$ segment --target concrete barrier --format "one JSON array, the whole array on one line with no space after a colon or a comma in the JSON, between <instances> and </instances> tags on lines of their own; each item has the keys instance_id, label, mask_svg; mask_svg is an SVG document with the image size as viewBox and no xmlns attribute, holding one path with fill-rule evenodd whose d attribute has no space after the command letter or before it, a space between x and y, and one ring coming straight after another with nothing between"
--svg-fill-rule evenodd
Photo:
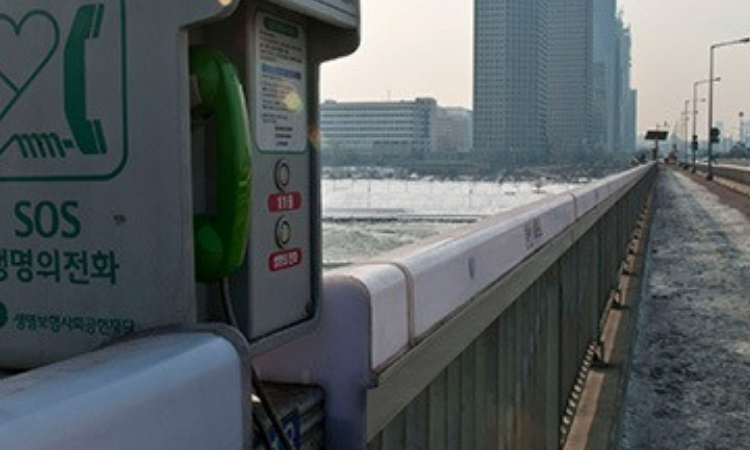
<instances>
[{"instance_id":1,"label":"concrete barrier","mask_svg":"<svg viewBox=\"0 0 750 450\"><path fill-rule=\"evenodd\" d=\"M725 178L738 183L750 186L750 168L736 165L722 165L714 165L713 170L714 175L720 177Z\"/></svg>"}]
</instances>

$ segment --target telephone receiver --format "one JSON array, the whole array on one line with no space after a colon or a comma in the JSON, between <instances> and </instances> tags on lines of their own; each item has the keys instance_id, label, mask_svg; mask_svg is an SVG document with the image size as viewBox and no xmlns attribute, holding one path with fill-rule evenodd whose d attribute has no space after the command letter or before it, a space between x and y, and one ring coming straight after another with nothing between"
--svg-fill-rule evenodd
<instances>
[{"instance_id":1,"label":"telephone receiver","mask_svg":"<svg viewBox=\"0 0 750 450\"><path fill-rule=\"evenodd\" d=\"M190 110L194 119L213 120L215 124L215 143L217 163L216 186L216 215L198 214L194 217L194 229L196 272L197 279L202 282L214 282L226 277L241 266L244 261L249 231L250 183L250 135L244 93L236 69L229 59L219 52L207 47L197 46L190 49L189 62L191 79L197 102Z\"/></svg>"},{"instance_id":2,"label":"telephone receiver","mask_svg":"<svg viewBox=\"0 0 750 450\"><path fill-rule=\"evenodd\" d=\"M91 4L82 6L77 10L65 48L64 55L64 64L65 114L78 148L85 155L107 154L107 145L102 128L101 122L97 120L88 120L86 112L86 40L99 38L105 6L101 4Z\"/></svg>"}]
</instances>

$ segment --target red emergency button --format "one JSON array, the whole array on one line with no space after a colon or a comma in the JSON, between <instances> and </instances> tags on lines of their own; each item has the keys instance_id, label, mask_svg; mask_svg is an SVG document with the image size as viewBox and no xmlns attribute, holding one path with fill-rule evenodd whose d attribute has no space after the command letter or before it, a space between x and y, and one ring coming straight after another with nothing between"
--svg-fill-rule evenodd
<instances>
[{"instance_id":1,"label":"red emergency button","mask_svg":"<svg viewBox=\"0 0 750 450\"><path fill-rule=\"evenodd\" d=\"M267 207L269 211L273 213L280 212L296 211L301 208L302 202L302 196L300 192L289 192L287 193L278 193L269 195L267 201Z\"/></svg>"},{"instance_id":2,"label":"red emergency button","mask_svg":"<svg viewBox=\"0 0 750 450\"><path fill-rule=\"evenodd\" d=\"M271 254L268 258L268 267L271 272L277 272L290 269L301 264L302 262L302 249L296 248Z\"/></svg>"}]
</instances>

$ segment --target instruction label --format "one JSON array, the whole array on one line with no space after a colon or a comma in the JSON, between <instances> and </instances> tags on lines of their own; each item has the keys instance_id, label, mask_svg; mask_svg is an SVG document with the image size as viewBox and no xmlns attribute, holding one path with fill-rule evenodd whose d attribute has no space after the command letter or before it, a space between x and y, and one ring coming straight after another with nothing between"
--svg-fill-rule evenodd
<instances>
[{"instance_id":1,"label":"instruction label","mask_svg":"<svg viewBox=\"0 0 750 450\"><path fill-rule=\"evenodd\" d=\"M24 8L27 2L16 2L17 8L0 11L0 128L0 181L98 180L112 178L121 170L127 160L124 70L125 66L123 2L110 0L82 4L78 7Z\"/></svg>"},{"instance_id":2,"label":"instruction label","mask_svg":"<svg viewBox=\"0 0 750 450\"><path fill-rule=\"evenodd\" d=\"M300 26L268 14L258 14L256 30L257 78L256 84L255 123L259 149L267 152L300 153L307 149L307 62L305 30Z\"/></svg>"}]
</instances>

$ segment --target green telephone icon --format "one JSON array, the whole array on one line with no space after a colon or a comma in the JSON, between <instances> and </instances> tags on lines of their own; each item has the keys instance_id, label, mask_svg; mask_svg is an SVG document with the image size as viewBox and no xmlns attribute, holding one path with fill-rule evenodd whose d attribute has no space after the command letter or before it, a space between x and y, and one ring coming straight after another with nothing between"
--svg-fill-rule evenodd
<instances>
[{"instance_id":1,"label":"green telephone icon","mask_svg":"<svg viewBox=\"0 0 750 450\"><path fill-rule=\"evenodd\" d=\"M68 151L77 148L83 156L106 155L108 148L101 122L87 117L86 47L88 41L100 37L105 8L104 4L86 4L77 9L64 49L62 69L63 80L64 114L73 139L71 139L65 129L49 130L21 131L13 133L0 147L0 156L10 149L17 149L24 159L45 159L68 158ZM18 87L6 76L2 78L8 86L14 88L15 94L10 103L3 109L0 122L15 104L24 100L28 93L28 89L37 79L40 72L47 67L58 49L58 24L54 17L45 12L33 11L17 22L5 16L0 16L14 31L18 36L26 23L41 23L55 32L55 38L44 58L30 65L36 70Z\"/></svg>"},{"instance_id":2,"label":"green telephone icon","mask_svg":"<svg viewBox=\"0 0 750 450\"><path fill-rule=\"evenodd\" d=\"M77 12L65 48L64 78L65 100L65 112L67 120L78 148L84 155L107 154L107 146L100 120L88 120L86 113L86 40L99 38L104 10L104 4L93 4L80 7Z\"/></svg>"},{"instance_id":3,"label":"green telephone icon","mask_svg":"<svg viewBox=\"0 0 750 450\"><path fill-rule=\"evenodd\" d=\"M244 259L248 240L250 197L250 135L244 93L236 70L231 61L219 52L210 48L198 46L190 49L190 75L196 85L199 103L192 108L191 115L196 118L213 120L216 126L215 141L217 164L216 187L216 215L199 214L194 217L194 228L196 276L199 281L206 282L219 281L240 267Z\"/></svg>"}]
</instances>

